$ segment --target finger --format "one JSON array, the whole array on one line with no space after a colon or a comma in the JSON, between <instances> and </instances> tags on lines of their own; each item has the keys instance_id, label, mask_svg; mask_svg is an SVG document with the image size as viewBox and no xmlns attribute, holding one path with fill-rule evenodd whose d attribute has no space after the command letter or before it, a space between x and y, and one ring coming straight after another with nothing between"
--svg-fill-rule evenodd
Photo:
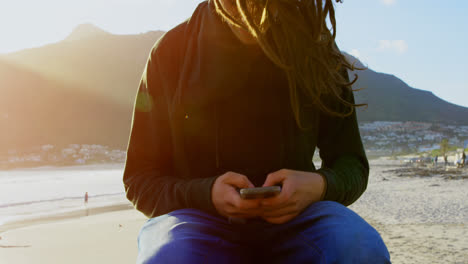
<instances>
[{"instance_id":1,"label":"finger","mask_svg":"<svg viewBox=\"0 0 468 264\"><path fill-rule=\"evenodd\" d=\"M273 173L268 174L264 184L263 183L263 187L267 187L276 185L282 183L286 178L286 174L282 173L280 172L282 171L278 171Z\"/></svg>"},{"instance_id":2,"label":"finger","mask_svg":"<svg viewBox=\"0 0 468 264\"><path fill-rule=\"evenodd\" d=\"M267 211L263 210L262 215L262 217L274 218L292 214L297 213L297 208L294 206L288 206L275 210Z\"/></svg>"},{"instance_id":3,"label":"finger","mask_svg":"<svg viewBox=\"0 0 468 264\"><path fill-rule=\"evenodd\" d=\"M261 206L267 208L269 207L274 208L280 208L285 206L289 203L292 196L292 189L288 184L284 184L282 189L279 195L272 197L263 199L261 202Z\"/></svg>"},{"instance_id":4,"label":"finger","mask_svg":"<svg viewBox=\"0 0 468 264\"><path fill-rule=\"evenodd\" d=\"M257 209L258 210L242 210L237 207L233 205L229 204L227 208L226 207L226 212L229 216L238 217L256 217L260 215L261 213L261 211Z\"/></svg>"},{"instance_id":5,"label":"finger","mask_svg":"<svg viewBox=\"0 0 468 264\"><path fill-rule=\"evenodd\" d=\"M228 205L233 207L240 211L247 211L252 209L256 209L260 208L261 203L261 199L242 199L238 191L235 187L231 186L227 190L225 194L225 200L228 204Z\"/></svg>"},{"instance_id":6,"label":"finger","mask_svg":"<svg viewBox=\"0 0 468 264\"><path fill-rule=\"evenodd\" d=\"M222 196L222 198L224 202L227 207L237 208L236 204L238 203L238 199L240 199L240 197L239 193L235 187L228 185L226 186L228 187L223 190L224 192Z\"/></svg>"},{"instance_id":7,"label":"finger","mask_svg":"<svg viewBox=\"0 0 468 264\"><path fill-rule=\"evenodd\" d=\"M287 222L293 219L298 215L296 214L288 214L290 215L286 215L279 217L264 217L263 219L268 222L270 223L277 224L282 224Z\"/></svg>"},{"instance_id":8,"label":"finger","mask_svg":"<svg viewBox=\"0 0 468 264\"><path fill-rule=\"evenodd\" d=\"M250 181L245 175L237 174L232 174L224 180L224 183L228 184L237 188L253 188L254 186Z\"/></svg>"},{"instance_id":9,"label":"finger","mask_svg":"<svg viewBox=\"0 0 468 264\"><path fill-rule=\"evenodd\" d=\"M262 201L261 205L260 205L264 213L265 212L271 212L279 210L289 207L294 205L290 202L287 202L275 204L269 206L265 206Z\"/></svg>"},{"instance_id":10,"label":"finger","mask_svg":"<svg viewBox=\"0 0 468 264\"><path fill-rule=\"evenodd\" d=\"M239 194L238 196L233 198L232 203L232 205L241 211L247 211L255 209L259 209L261 205L261 199L242 199Z\"/></svg>"}]
</instances>

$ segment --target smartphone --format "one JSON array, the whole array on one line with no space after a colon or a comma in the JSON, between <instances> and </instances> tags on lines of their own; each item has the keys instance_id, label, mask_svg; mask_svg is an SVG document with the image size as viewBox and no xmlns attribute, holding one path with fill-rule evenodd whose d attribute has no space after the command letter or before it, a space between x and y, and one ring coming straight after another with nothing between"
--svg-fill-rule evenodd
<instances>
[{"instance_id":1,"label":"smartphone","mask_svg":"<svg viewBox=\"0 0 468 264\"><path fill-rule=\"evenodd\" d=\"M240 195L242 199L252 199L265 198L272 197L278 195L281 191L281 187L279 186L268 186L270 187L266 187L246 188L240 189Z\"/></svg>"}]
</instances>

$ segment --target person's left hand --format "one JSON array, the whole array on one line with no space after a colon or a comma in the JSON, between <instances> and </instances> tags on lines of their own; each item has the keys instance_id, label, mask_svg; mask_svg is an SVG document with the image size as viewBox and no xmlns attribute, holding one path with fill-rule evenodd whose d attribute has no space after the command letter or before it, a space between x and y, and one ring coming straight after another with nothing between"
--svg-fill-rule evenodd
<instances>
[{"instance_id":1,"label":"person's left hand","mask_svg":"<svg viewBox=\"0 0 468 264\"><path fill-rule=\"evenodd\" d=\"M287 169L283 169L269 174L263 186L272 186L280 184L283 186L280 194L274 197L264 199L261 201L262 213L261 217L268 222L276 224L281 224L290 221L298 215L308 206L312 203L320 200L325 190L325 179L319 174L311 172L289 170Z\"/></svg>"}]
</instances>

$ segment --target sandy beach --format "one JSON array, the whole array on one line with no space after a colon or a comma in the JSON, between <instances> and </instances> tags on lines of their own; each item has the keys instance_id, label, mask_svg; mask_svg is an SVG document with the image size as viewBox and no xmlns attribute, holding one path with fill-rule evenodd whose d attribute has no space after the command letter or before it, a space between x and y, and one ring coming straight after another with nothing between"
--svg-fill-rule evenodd
<instances>
[{"instance_id":1,"label":"sandy beach","mask_svg":"<svg viewBox=\"0 0 468 264\"><path fill-rule=\"evenodd\" d=\"M0 263L18 264L35 263L46 263L50 264L59 263L134 263L136 259L137 245L136 241L139 228L145 220L144 216L135 210L120 210L112 212L78 217L73 219L59 220L44 224L37 224L33 223L29 226L1 233L0 248Z\"/></svg>"},{"instance_id":2,"label":"sandy beach","mask_svg":"<svg viewBox=\"0 0 468 264\"><path fill-rule=\"evenodd\" d=\"M390 251L392 263L468 263L468 168L461 169L426 166L408 166L399 161L382 159L372 161L368 189L359 200L350 207L375 227L382 236ZM33 263L135 263L137 251L137 235L146 218L127 204L121 204L114 207L97 208L90 210L89 216L85 216L83 212L27 221L20 224L7 226L0 233L0 263L18 264Z\"/></svg>"},{"instance_id":3,"label":"sandy beach","mask_svg":"<svg viewBox=\"0 0 468 264\"><path fill-rule=\"evenodd\" d=\"M359 214L378 230L390 251L392 263L468 263L468 191L468 168L460 169L440 165L435 168L431 165L407 165L399 161L383 160L371 161L371 173L367 190L356 203L349 207Z\"/></svg>"}]
</instances>

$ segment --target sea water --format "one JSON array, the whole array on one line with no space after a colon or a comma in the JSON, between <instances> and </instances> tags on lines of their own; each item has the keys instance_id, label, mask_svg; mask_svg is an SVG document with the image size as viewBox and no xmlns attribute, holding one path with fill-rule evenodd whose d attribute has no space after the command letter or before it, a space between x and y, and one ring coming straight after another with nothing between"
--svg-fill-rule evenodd
<instances>
[{"instance_id":1,"label":"sea water","mask_svg":"<svg viewBox=\"0 0 468 264\"><path fill-rule=\"evenodd\" d=\"M0 171L0 226L18 221L43 217L76 211L85 211L89 207L101 207L129 203L126 199L122 179L124 164L107 164L103 165L91 165L64 167L45 167L26 169L20 169ZM86 192L88 192L88 203L85 203L84 198Z\"/></svg>"}]
</instances>

